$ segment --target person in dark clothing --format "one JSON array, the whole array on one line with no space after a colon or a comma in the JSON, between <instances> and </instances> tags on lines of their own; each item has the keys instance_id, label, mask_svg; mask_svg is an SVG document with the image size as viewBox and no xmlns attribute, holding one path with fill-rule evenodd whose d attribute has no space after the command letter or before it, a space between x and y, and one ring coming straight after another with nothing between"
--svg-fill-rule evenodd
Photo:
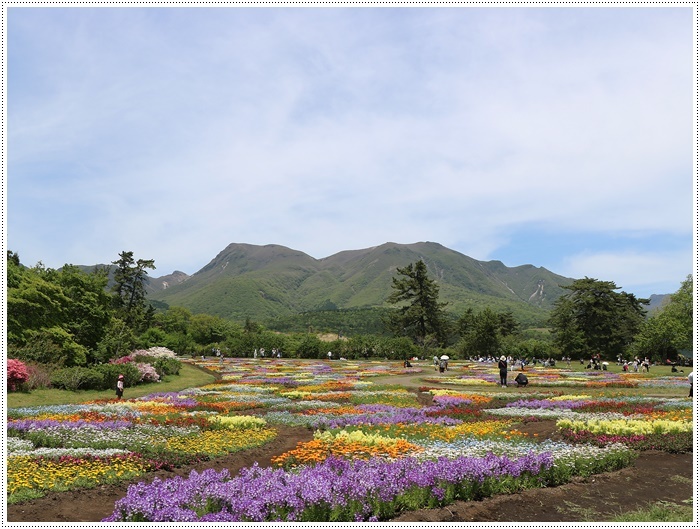
<instances>
[{"instance_id":1,"label":"person in dark clothing","mask_svg":"<svg viewBox=\"0 0 700 529\"><path fill-rule=\"evenodd\" d=\"M514 379L518 387L523 387L527 386L528 382L528 378L525 374L521 372Z\"/></svg>"},{"instance_id":2,"label":"person in dark clothing","mask_svg":"<svg viewBox=\"0 0 700 529\"><path fill-rule=\"evenodd\" d=\"M501 387L507 387L507 362L505 356L501 356L499 360L498 365L500 380Z\"/></svg>"}]
</instances>

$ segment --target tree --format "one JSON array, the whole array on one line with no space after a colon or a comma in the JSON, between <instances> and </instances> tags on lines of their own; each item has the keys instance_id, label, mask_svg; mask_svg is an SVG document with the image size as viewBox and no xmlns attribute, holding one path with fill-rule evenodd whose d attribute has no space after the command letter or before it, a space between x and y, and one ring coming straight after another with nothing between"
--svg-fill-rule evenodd
<instances>
[{"instance_id":1,"label":"tree","mask_svg":"<svg viewBox=\"0 0 700 529\"><path fill-rule=\"evenodd\" d=\"M671 295L671 301L664 309L662 314L675 324L677 331L674 338L674 344L678 350L693 350L693 279L692 275L688 275L686 279L682 282L678 291Z\"/></svg>"},{"instance_id":2,"label":"tree","mask_svg":"<svg viewBox=\"0 0 700 529\"><path fill-rule=\"evenodd\" d=\"M147 269L155 269L154 260L139 259L134 261L133 252L122 251L119 255L120 259L111 263L117 266L114 275L115 284L113 288L115 295L115 304L120 316L130 328L136 331L144 331L149 319L153 313L146 301L146 294L145 285L148 275Z\"/></svg>"},{"instance_id":3,"label":"tree","mask_svg":"<svg viewBox=\"0 0 700 529\"><path fill-rule=\"evenodd\" d=\"M498 355L503 346L505 337L512 336L518 332L518 324L511 311L495 312L488 308L477 314L470 308L460 317L457 324L460 337L459 349L465 357L486 355L494 357Z\"/></svg>"},{"instance_id":4,"label":"tree","mask_svg":"<svg viewBox=\"0 0 700 529\"><path fill-rule=\"evenodd\" d=\"M420 260L403 268L397 268L398 277L392 277L392 285L393 291L387 299L388 304L404 304L395 311L390 314L387 324L395 336L407 336L412 338L414 342L425 348L433 342L442 345L446 339L447 331L447 321L444 308L447 304L439 302L439 287L436 282L428 277L427 268L424 261Z\"/></svg>"},{"instance_id":5,"label":"tree","mask_svg":"<svg viewBox=\"0 0 700 529\"><path fill-rule=\"evenodd\" d=\"M108 282L107 269L96 269L91 273L85 273L76 266L66 264L60 271L55 273L55 280L61 287L64 294L71 300L66 309L66 328L73 335L75 342L91 350L95 350L97 345L104 336L111 319L111 298L106 289Z\"/></svg>"},{"instance_id":6,"label":"tree","mask_svg":"<svg viewBox=\"0 0 700 529\"><path fill-rule=\"evenodd\" d=\"M632 294L614 291L619 289L614 282L602 281L586 277L575 281L572 285L562 287L571 292L562 296L556 301L549 322L555 343L565 355L575 358L585 358L597 353L606 358L614 358L625 353L625 349L632 343L644 320L644 310L642 306L649 303L649 299L638 299Z\"/></svg>"},{"instance_id":7,"label":"tree","mask_svg":"<svg viewBox=\"0 0 700 529\"><path fill-rule=\"evenodd\" d=\"M658 312L654 314L645 321L633 343L632 350L635 355L647 357L653 360L664 362L668 359L676 360L679 350L692 350L693 330L693 280L690 274L682 284L678 291L672 295L669 303Z\"/></svg>"}]
</instances>

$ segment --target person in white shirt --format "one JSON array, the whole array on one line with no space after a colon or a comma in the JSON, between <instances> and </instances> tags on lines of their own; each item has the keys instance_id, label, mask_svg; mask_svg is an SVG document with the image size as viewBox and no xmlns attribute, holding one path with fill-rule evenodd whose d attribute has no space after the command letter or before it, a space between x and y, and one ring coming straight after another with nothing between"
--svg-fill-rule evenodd
<instances>
[{"instance_id":1,"label":"person in white shirt","mask_svg":"<svg viewBox=\"0 0 700 529\"><path fill-rule=\"evenodd\" d=\"M694 371L691 371L687 378L690 384L690 386L689 397L693 398L693 383Z\"/></svg>"}]
</instances>

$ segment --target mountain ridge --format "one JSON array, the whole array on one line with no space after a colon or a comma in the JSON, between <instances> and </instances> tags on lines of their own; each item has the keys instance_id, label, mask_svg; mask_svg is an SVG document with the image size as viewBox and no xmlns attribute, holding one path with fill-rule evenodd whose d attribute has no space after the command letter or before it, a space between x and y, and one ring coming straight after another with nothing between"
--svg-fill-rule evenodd
<instances>
[{"instance_id":1,"label":"mountain ridge","mask_svg":"<svg viewBox=\"0 0 700 529\"><path fill-rule=\"evenodd\" d=\"M244 243L230 243L199 271L185 278L181 272L149 279L147 290L150 299L173 305L183 306L194 313L207 313L235 320L246 318L268 319L330 306L345 309L388 307L385 301L391 291L391 278L395 276L396 270L420 259L426 263L431 279L435 279L440 287L441 300L448 301L448 311L459 312L469 307L479 310L493 304L534 312L548 312L554 302L564 291L560 286L570 284L574 280L530 264L510 268L499 261L479 261L434 242L420 242L407 244L387 243L359 250L345 250L318 260L303 252L277 244L255 245Z\"/></svg>"}]
</instances>

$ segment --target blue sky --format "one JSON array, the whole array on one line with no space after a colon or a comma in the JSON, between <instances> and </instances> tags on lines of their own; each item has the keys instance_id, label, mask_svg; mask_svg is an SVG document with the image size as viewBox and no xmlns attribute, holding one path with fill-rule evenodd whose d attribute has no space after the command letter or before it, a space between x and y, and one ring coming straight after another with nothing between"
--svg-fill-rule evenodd
<instances>
[{"instance_id":1,"label":"blue sky","mask_svg":"<svg viewBox=\"0 0 700 529\"><path fill-rule=\"evenodd\" d=\"M343 250L366 248L388 242L434 241L479 260L500 260L510 267L529 263L568 277L596 277L640 296L674 292L693 267L693 17L691 7L582 7L341 8L9 7L7 16L6 245L28 265L96 264L114 261L123 249L155 261L154 277L178 270L194 274L231 242L285 245L320 259Z\"/></svg>"}]
</instances>

